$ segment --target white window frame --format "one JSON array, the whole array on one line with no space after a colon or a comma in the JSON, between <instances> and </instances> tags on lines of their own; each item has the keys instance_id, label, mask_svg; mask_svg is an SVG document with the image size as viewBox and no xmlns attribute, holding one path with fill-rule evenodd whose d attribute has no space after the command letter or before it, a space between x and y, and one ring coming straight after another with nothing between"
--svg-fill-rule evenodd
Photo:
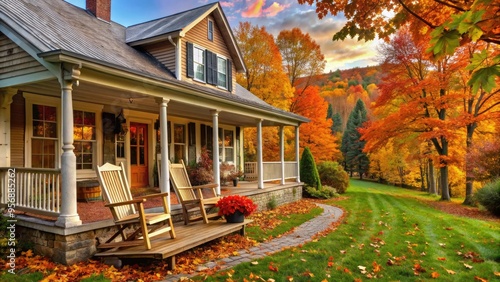
<instances>
[{"instance_id":1,"label":"white window frame","mask_svg":"<svg viewBox=\"0 0 500 282\"><path fill-rule=\"evenodd\" d=\"M224 57L217 54L217 87L220 88L227 90L228 82L228 73L227 62L227 58ZM224 60L225 66L225 73L223 73L220 71L219 64L219 59L220 59ZM225 85L220 85L219 82L219 74L221 74L225 75L226 79Z\"/></svg>"},{"instance_id":2,"label":"white window frame","mask_svg":"<svg viewBox=\"0 0 500 282\"><path fill-rule=\"evenodd\" d=\"M61 103L59 98L38 95L24 92L23 95L25 99L25 163L25 167L32 168L32 149L33 129L33 105L39 105L55 107L56 108L57 138L55 145L56 148L55 153L55 168L60 168L60 161L62 150L61 141L61 114L60 107Z\"/></svg>"},{"instance_id":3,"label":"white window frame","mask_svg":"<svg viewBox=\"0 0 500 282\"><path fill-rule=\"evenodd\" d=\"M213 20L209 19L208 18L207 29L207 38L209 41L213 41L214 39L214 24Z\"/></svg>"},{"instance_id":4,"label":"white window frame","mask_svg":"<svg viewBox=\"0 0 500 282\"><path fill-rule=\"evenodd\" d=\"M93 157L93 169L83 169L77 170L77 178L89 178L97 176L96 171L96 166L102 164L102 154L103 156L102 148L103 140L102 131L103 133L102 124L102 117L103 105L98 105L90 103L83 102L77 101L73 101L73 110L95 113L95 120L96 140L94 141L96 146L94 148Z\"/></svg>"},{"instance_id":5,"label":"white window frame","mask_svg":"<svg viewBox=\"0 0 500 282\"><path fill-rule=\"evenodd\" d=\"M218 138L222 145L218 144L219 148L219 162L225 162L231 164L235 164L236 160L236 129L235 127L225 126L220 126L219 124L218 134ZM225 152L226 147L224 143L219 134L220 130L222 130L222 137L224 137L224 131L232 131L233 133L233 138L232 142L233 146L227 148L232 148L233 152L232 161L227 161L226 154L226 150Z\"/></svg>"},{"instance_id":6,"label":"white window frame","mask_svg":"<svg viewBox=\"0 0 500 282\"><path fill-rule=\"evenodd\" d=\"M23 95L25 99L26 118L25 135L25 167L32 167L31 157L32 153L32 146L33 130L32 126L33 122L33 105L41 105L55 107L56 109L57 131L56 152L55 161L56 168L61 168L62 140L62 125L61 120L62 116L61 109L61 99L56 97L43 96L24 92ZM93 154L95 153L94 166L100 165L102 162L102 114L103 106L85 102L73 101L73 109L76 110L95 113L96 131L96 145ZM91 178L96 177L96 173L95 169L77 170L77 178Z\"/></svg>"},{"instance_id":7,"label":"white window frame","mask_svg":"<svg viewBox=\"0 0 500 282\"><path fill-rule=\"evenodd\" d=\"M194 75L193 79L199 82L206 83L206 77L207 73L206 68L206 60L205 56L206 56L205 48L201 47L197 45L193 44L193 65ZM198 78L197 76L198 72L197 71L197 66L199 65L203 66L203 79ZM197 61L197 52L201 52L202 56L202 61L201 63Z\"/></svg>"}]
</instances>

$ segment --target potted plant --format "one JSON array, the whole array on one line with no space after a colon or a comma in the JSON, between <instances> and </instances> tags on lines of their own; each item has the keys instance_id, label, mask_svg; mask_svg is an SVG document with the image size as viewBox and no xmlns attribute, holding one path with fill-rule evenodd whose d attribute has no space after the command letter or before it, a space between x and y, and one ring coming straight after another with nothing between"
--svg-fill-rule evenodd
<instances>
[{"instance_id":1,"label":"potted plant","mask_svg":"<svg viewBox=\"0 0 500 282\"><path fill-rule=\"evenodd\" d=\"M219 215L224 216L228 223L244 222L244 217L248 216L252 213L257 209L257 205L249 198L244 196L236 195L230 195L222 198L216 203L216 207L218 207L219 211Z\"/></svg>"},{"instance_id":2,"label":"potted plant","mask_svg":"<svg viewBox=\"0 0 500 282\"><path fill-rule=\"evenodd\" d=\"M235 169L235 170L232 171L229 176L232 180L233 182L233 186L236 187L237 187L239 179L244 176L243 171Z\"/></svg>"}]
</instances>

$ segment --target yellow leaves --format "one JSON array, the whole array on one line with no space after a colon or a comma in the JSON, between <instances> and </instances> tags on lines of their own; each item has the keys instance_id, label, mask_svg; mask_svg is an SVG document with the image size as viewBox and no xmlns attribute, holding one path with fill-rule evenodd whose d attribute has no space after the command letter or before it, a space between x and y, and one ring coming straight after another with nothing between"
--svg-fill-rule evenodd
<instances>
[{"instance_id":1,"label":"yellow leaves","mask_svg":"<svg viewBox=\"0 0 500 282\"><path fill-rule=\"evenodd\" d=\"M452 275L456 274L456 272L452 270L445 269L448 274Z\"/></svg>"},{"instance_id":2,"label":"yellow leaves","mask_svg":"<svg viewBox=\"0 0 500 282\"><path fill-rule=\"evenodd\" d=\"M257 265L260 263L257 261L252 261L251 264L253 265Z\"/></svg>"},{"instance_id":3,"label":"yellow leaves","mask_svg":"<svg viewBox=\"0 0 500 282\"><path fill-rule=\"evenodd\" d=\"M468 264L464 263L463 265L468 269L472 269L474 267Z\"/></svg>"},{"instance_id":4,"label":"yellow leaves","mask_svg":"<svg viewBox=\"0 0 500 282\"><path fill-rule=\"evenodd\" d=\"M489 281L485 279L478 276L475 276L474 279L476 281L484 282L488 282Z\"/></svg>"}]
</instances>

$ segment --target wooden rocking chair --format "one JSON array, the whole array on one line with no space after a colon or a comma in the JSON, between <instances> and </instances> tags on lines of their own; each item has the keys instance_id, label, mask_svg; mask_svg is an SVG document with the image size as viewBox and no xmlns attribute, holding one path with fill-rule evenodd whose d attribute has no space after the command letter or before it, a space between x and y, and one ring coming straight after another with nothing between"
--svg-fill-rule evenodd
<instances>
[{"instance_id":1,"label":"wooden rocking chair","mask_svg":"<svg viewBox=\"0 0 500 282\"><path fill-rule=\"evenodd\" d=\"M107 203L105 206L110 208L113 216L115 224L119 226L119 230L105 243L99 245L98 248L110 248L134 246L144 244L147 249L151 249L151 245L150 238L164 233L169 232L172 239L176 237L170 213L167 204L167 199L168 193L163 193L144 196L136 199L132 198L123 163L118 166L107 163L97 169L99 181L103 189L104 199ZM149 198L162 197L164 213L145 213L143 203ZM140 225L132 234L126 236L124 229L135 225ZM111 242L120 234L123 240L120 242Z\"/></svg>"},{"instance_id":2,"label":"wooden rocking chair","mask_svg":"<svg viewBox=\"0 0 500 282\"><path fill-rule=\"evenodd\" d=\"M208 223L210 218L216 218L220 217L215 209L215 205L220 198L216 192L217 184L215 183L197 186L192 186L190 182L186 168L182 160L177 164L173 164L169 162L169 167L170 179L183 210L184 221L186 225L190 222L199 220L203 220L205 224ZM209 189L213 196L209 198L204 198L202 189Z\"/></svg>"}]
</instances>

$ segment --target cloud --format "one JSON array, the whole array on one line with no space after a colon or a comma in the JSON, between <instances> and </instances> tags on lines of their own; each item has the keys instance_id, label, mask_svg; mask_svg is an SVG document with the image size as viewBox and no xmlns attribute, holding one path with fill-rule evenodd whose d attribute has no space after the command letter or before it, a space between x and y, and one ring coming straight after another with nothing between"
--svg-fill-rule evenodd
<instances>
[{"instance_id":1,"label":"cloud","mask_svg":"<svg viewBox=\"0 0 500 282\"><path fill-rule=\"evenodd\" d=\"M290 4L287 4L283 5L277 2L275 2L266 8L264 8L265 4L266 4L266 0L254 0L256 1L251 4L250 4L246 10L241 13L242 17L246 18L267 17L273 17L275 16L282 11L290 6Z\"/></svg>"},{"instance_id":2,"label":"cloud","mask_svg":"<svg viewBox=\"0 0 500 282\"><path fill-rule=\"evenodd\" d=\"M265 0L258 0L256 1L248 7L248 9L242 12L242 16L246 18L250 18L259 17L262 15L262 8L265 2Z\"/></svg>"},{"instance_id":3,"label":"cloud","mask_svg":"<svg viewBox=\"0 0 500 282\"><path fill-rule=\"evenodd\" d=\"M234 7L234 2L225 1L221 1L220 3L222 7Z\"/></svg>"},{"instance_id":4,"label":"cloud","mask_svg":"<svg viewBox=\"0 0 500 282\"><path fill-rule=\"evenodd\" d=\"M284 5L282 5L276 2L275 1L272 5L262 11L264 12L266 16L273 17L277 15L277 14L290 6L290 4Z\"/></svg>"}]
</instances>

